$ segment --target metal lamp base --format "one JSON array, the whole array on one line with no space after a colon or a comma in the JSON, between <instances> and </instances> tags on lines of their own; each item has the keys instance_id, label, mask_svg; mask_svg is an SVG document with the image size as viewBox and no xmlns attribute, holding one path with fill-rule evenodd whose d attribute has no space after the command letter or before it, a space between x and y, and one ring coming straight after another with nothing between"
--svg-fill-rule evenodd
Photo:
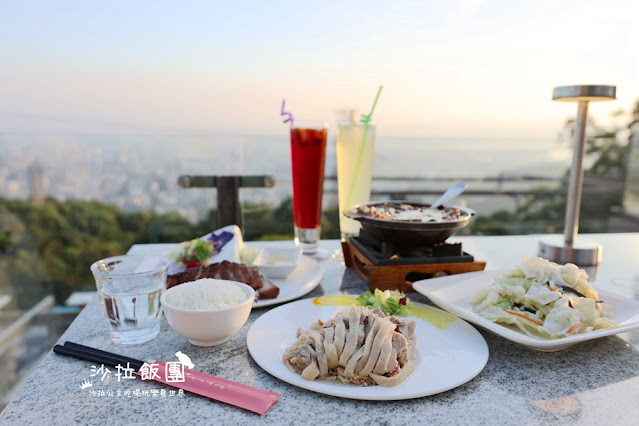
<instances>
[{"instance_id":1,"label":"metal lamp base","mask_svg":"<svg viewBox=\"0 0 639 426\"><path fill-rule=\"evenodd\" d=\"M601 244L594 242L580 239L571 246L566 246L563 238L558 237L556 238L550 237L539 241L538 255L553 262L561 264L569 263L573 263L580 266L592 266L597 265L601 262L602 256L602 248Z\"/></svg>"}]
</instances>

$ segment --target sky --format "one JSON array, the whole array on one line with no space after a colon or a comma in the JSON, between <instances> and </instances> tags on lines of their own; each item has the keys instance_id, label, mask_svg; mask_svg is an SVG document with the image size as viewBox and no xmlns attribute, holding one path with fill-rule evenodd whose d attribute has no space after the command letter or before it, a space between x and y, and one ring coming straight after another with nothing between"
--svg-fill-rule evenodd
<instances>
[{"instance_id":1,"label":"sky","mask_svg":"<svg viewBox=\"0 0 639 426\"><path fill-rule=\"evenodd\" d=\"M639 19L639 2L631 0L472 0L271 2L265 1L74 1L54 0L45 2L3 2L0 18L0 133L203 133L274 134L287 131L279 114L283 97L295 118L322 119L335 123L341 111L352 107L367 114L380 84L384 86L373 120L377 122L379 135L438 137L555 137L567 117L575 115L577 105L551 101L553 87L580 84L616 84L618 100L590 104L590 115L603 125L612 123L611 112L629 109L639 96L639 44L636 30Z\"/></svg>"}]
</instances>

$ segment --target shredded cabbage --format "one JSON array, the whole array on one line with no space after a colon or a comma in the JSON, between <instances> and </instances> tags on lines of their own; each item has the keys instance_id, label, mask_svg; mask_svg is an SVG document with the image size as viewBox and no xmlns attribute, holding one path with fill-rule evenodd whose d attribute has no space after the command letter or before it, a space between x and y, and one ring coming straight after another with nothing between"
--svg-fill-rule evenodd
<instances>
[{"instance_id":1,"label":"shredded cabbage","mask_svg":"<svg viewBox=\"0 0 639 426\"><path fill-rule=\"evenodd\" d=\"M513 325L532 336L551 338L558 338L591 331L595 329L618 327L612 317L612 307L598 300L598 293L587 281L588 276L585 271L572 264L561 265L533 256L523 256L521 263L503 275L497 277L492 285L479 291L473 301L473 308L476 313L494 322Z\"/></svg>"},{"instance_id":2,"label":"shredded cabbage","mask_svg":"<svg viewBox=\"0 0 639 426\"><path fill-rule=\"evenodd\" d=\"M239 255L241 262L248 266L253 266L253 263L258 255L260 250L254 247L245 246L240 249Z\"/></svg>"}]
</instances>

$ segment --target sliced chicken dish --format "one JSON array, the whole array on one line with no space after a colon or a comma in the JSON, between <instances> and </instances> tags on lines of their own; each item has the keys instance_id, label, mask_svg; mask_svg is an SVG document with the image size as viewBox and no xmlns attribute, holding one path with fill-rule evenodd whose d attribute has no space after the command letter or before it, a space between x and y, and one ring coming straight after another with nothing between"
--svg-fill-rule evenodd
<instances>
[{"instance_id":1,"label":"sliced chicken dish","mask_svg":"<svg viewBox=\"0 0 639 426\"><path fill-rule=\"evenodd\" d=\"M394 316L387 317L379 308L373 310L360 306L352 305L349 309L341 312L325 323L319 320L308 330L298 329L297 341L284 352L283 361L291 371L300 374L306 380L325 379L335 379L348 383L364 386L374 385L393 386L404 380L413 370L414 366L412 362L416 355L415 320L404 321Z\"/></svg>"}]
</instances>

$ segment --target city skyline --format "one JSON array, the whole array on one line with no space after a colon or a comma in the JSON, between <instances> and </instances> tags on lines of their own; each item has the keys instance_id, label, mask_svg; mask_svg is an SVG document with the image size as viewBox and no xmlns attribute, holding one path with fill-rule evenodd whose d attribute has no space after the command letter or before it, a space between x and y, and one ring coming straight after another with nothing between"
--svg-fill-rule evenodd
<instances>
[{"instance_id":1,"label":"city skyline","mask_svg":"<svg viewBox=\"0 0 639 426\"><path fill-rule=\"evenodd\" d=\"M243 202L277 205L292 194L292 188L288 140L275 136L237 137L230 139L223 137L170 135L134 136L50 136L8 135L0 133L0 198L38 201L50 196L58 200L94 200L114 205L125 211L153 211L160 214L175 212L193 222L204 219L216 204L214 189L181 189L177 183L179 175L194 175L272 175L277 183L273 188L244 188L239 193ZM570 163L571 151L568 141L517 139L500 140L468 139L444 139L388 138L379 136L376 141L374 175L377 179L374 190L391 192L395 189L444 190L449 184L443 178L468 178L473 189L493 189L499 184L489 178L509 176L534 175L557 180ZM323 202L325 209L337 205L336 164L336 148L333 140L327 148L325 192ZM472 205L485 211L501 208L512 208L514 200L507 197L500 200L474 196ZM408 179L402 182L383 179L392 176ZM530 183L515 184L515 188L530 187ZM472 152L472 155L458 155L459 152Z\"/></svg>"},{"instance_id":2,"label":"city skyline","mask_svg":"<svg viewBox=\"0 0 639 426\"><path fill-rule=\"evenodd\" d=\"M192 133L283 134L287 131L279 115L282 97L297 118L320 118L334 122L339 111L354 107L367 114L379 84L385 85L375 115L380 135L439 137L552 137L577 106L550 101L552 87L575 84L612 84L618 87L617 101L593 104L589 114L603 125L612 121L611 113L620 109L628 110L639 95L639 58L632 34L639 6L631 1L545 1L459 0L448 2L380 1L310 4L245 2L239 3L189 1L176 5L154 2L77 2L58 0L45 4L7 3L0 18L0 56L0 132L64 134L85 133Z\"/></svg>"}]
</instances>

